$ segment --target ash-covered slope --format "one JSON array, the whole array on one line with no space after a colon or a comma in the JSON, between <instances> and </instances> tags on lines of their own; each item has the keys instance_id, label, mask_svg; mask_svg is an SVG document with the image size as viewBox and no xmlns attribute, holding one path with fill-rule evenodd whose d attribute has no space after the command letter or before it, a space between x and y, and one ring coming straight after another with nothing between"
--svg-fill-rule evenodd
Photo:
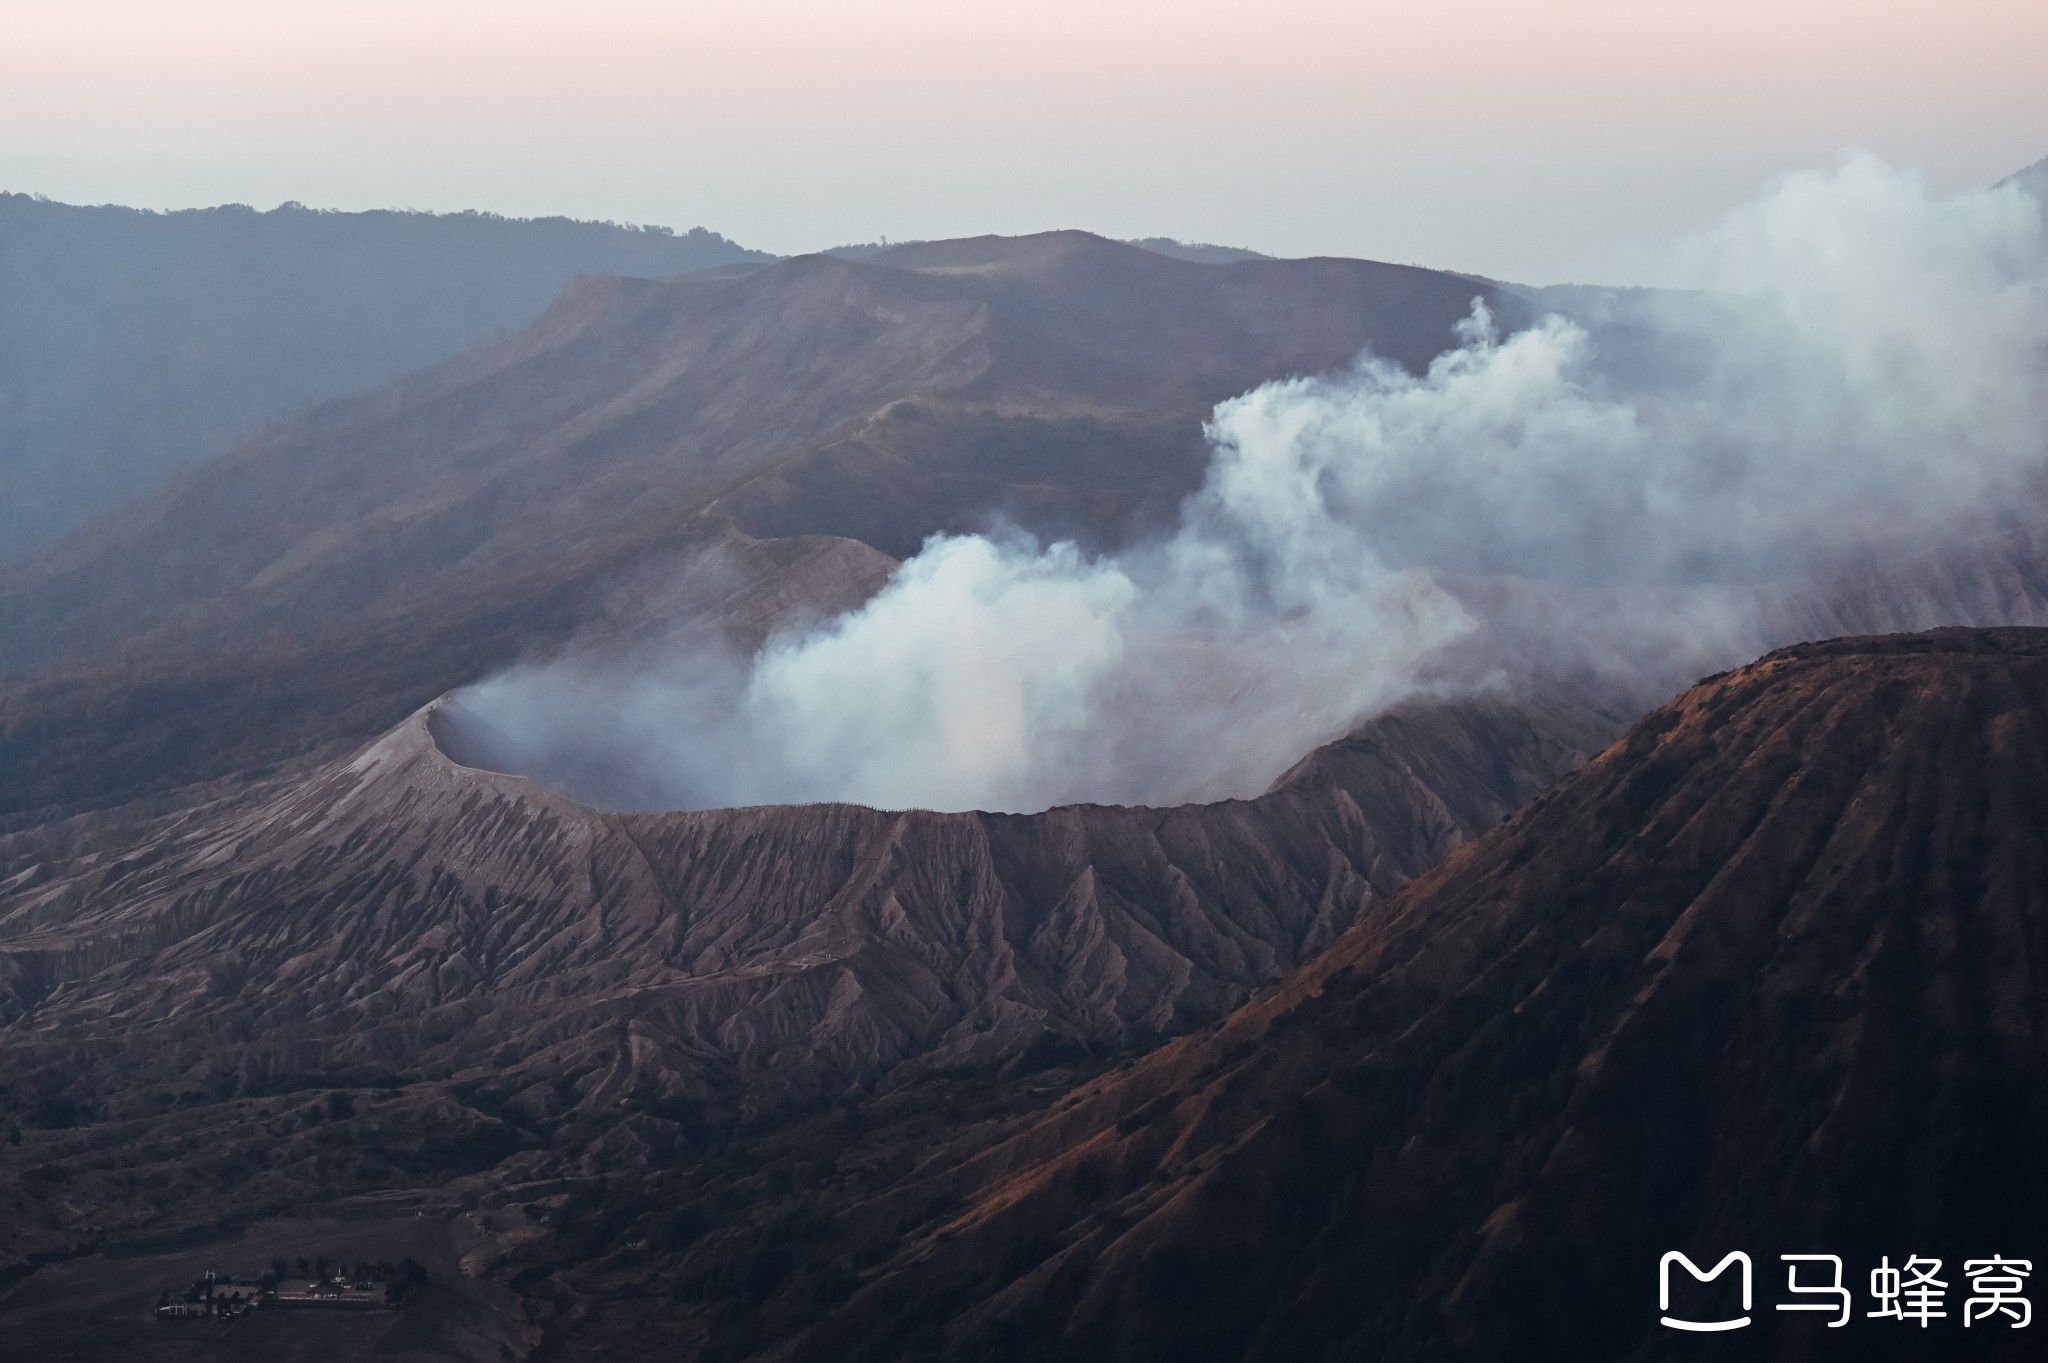
<instances>
[{"instance_id":1,"label":"ash-covered slope","mask_svg":"<svg viewBox=\"0 0 2048 1363\"><path fill-rule=\"evenodd\" d=\"M1170 519L1209 457L1200 429L1214 403L1272 377L1336 369L1367 349L1417 367L1444 347L1476 294L1512 325L1525 310L1460 277L1340 259L1197 265L1075 232L898 247L861 262L819 256L664 280L590 279L572 288L529 330L368 395L318 408L0 574L0 764L25 776L0 793L0 809L97 802L379 732L422 703L618 607L624 628L647 623L649 590L711 547L829 535L899 558L936 530L983 528L999 516L1039 533L1113 544Z\"/></svg>"},{"instance_id":2,"label":"ash-covered slope","mask_svg":"<svg viewBox=\"0 0 2048 1363\"><path fill-rule=\"evenodd\" d=\"M2032 1331L1961 1325L1962 1260L1997 1255L2039 1261L2048 1204L2048 989L2048 632L2017 629L1849 640L1791 648L1701 685L1646 719L1601 757L1361 923L1269 998L1061 1099L1034 1119L929 1135L932 1158L880 1188L842 1178L767 1207L752 1228L713 1234L681 1261L673 1305L621 1313L617 1331L593 1324L580 1346L627 1358L642 1319L719 1349L785 1359L1650 1359L1710 1353L1658 1325L1657 1260L1674 1248L1706 1265L1739 1248L1757 1262L1755 1324L1719 1344L1749 1357L2033 1357ZM1926 1331L1865 1317L1869 1269L1917 1254L1943 1258L1950 1315ZM1838 1333L1812 1315L1782 1315L1785 1253L1843 1255L1857 1317ZM782 1254L771 1292L729 1288L708 1255ZM796 1208L837 1232L813 1250L774 1234Z\"/></svg>"},{"instance_id":3,"label":"ash-covered slope","mask_svg":"<svg viewBox=\"0 0 2048 1363\"><path fill-rule=\"evenodd\" d=\"M1327 752L1264 799L1170 810L1083 806L1014 817L816 806L637 815L593 811L522 779L463 768L442 754L424 711L356 755L167 812L91 814L0 838L0 1119L27 1132L0 1162L45 1173L12 1184L14 1253L217 1214L396 1187L428 1187L513 1157L505 1177L633 1169L711 1120L860 1094L918 1073L1120 1049L1215 1018L1343 931L1383 897L1553 779L1587 750L1505 707L1469 703L1387 718ZM353 1093L354 1126L308 1121L300 1091Z\"/></svg>"}]
</instances>

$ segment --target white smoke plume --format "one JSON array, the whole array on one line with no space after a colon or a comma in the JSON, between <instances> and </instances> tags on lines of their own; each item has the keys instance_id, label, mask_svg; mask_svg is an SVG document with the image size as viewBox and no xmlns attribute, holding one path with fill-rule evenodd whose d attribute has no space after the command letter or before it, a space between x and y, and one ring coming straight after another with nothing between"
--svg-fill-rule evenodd
<instances>
[{"instance_id":1,"label":"white smoke plume","mask_svg":"<svg viewBox=\"0 0 2048 1363\"><path fill-rule=\"evenodd\" d=\"M1503 339L1481 304L1423 376L1367 356L1344 375L1272 382L1215 409L1210 473L1172 537L1106 559L1015 535L935 537L868 604L825 627L775 638L746 661L694 643L622 661L572 658L504 673L467 693L462 703L528 769L605 803L677 807L839 800L889 807L1031 810L1072 801L1159 803L1255 794L1302 753L1416 691L1483 686L1532 649L1605 653L1673 684L1776 642L1755 603L1773 591L1994 528L2017 508L2037 506L2048 416L2048 263L2039 204L2015 186L1940 199L1919 180L1859 154L1830 171L1799 174L1682 250L1698 292L1541 291L1566 311Z\"/></svg>"}]
</instances>

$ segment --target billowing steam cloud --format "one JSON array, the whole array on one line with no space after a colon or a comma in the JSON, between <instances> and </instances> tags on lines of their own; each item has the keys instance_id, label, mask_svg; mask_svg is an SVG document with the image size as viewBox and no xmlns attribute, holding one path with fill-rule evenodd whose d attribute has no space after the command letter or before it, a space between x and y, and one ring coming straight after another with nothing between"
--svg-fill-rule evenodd
<instances>
[{"instance_id":1,"label":"billowing steam cloud","mask_svg":"<svg viewBox=\"0 0 2048 1363\"><path fill-rule=\"evenodd\" d=\"M1374 555L1364 527L1335 513L1316 493L1324 450L1231 443L1221 432L1211 480L1173 539L1114 559L1087 560L1069 543L1042 547L1024 537L935 537L863 608L816 632L773 639L746 668L694 647L635 668L572 661L511 673L476 688L465 704L493 729L548 746L521 766L632 803L703 805L839 799L891 807L1034 809L1077 798L1126 802L1261 787L1288 754L1411 691L1424 660L1473 624L1458 603L1420 571L1390 571ZM607 730L592 727L592 698L601 698Z\"/></svg>"},{"instance_id":2,"label":"billowing steam cloud","mask_svg":"<svg viewBox=\"0 0 2048 1363\"><path fill-rule=\"evenodd\" d=\"M1485 685L1532 647L1513 613L1542 601L1550 644L1611 652L1673 683L1772 643L1759 602L1775 591L1993 527L2009 508L2034 504L2048 425L2048 269L2039 204L2014 187L1939 200L1914 178L1857 155L1832 172L1798 175L1685 250L1701 292L1567 291L1559 314L1503 339L1481 305L1424 376L1366 357L1345 375L1274 382L1220 406L1211 421L1212 468L1173 537L1106 559L1016 536L935 537L864 607L823 628L776 638L749 661L697 646L520 668L475 688L463 702L530 769L609 803L682 807L830 799L897 807L1032 809L1077 800L1154 803L1255 793L1301 753L1408 694Z\"/></svg>"}]
</instances>

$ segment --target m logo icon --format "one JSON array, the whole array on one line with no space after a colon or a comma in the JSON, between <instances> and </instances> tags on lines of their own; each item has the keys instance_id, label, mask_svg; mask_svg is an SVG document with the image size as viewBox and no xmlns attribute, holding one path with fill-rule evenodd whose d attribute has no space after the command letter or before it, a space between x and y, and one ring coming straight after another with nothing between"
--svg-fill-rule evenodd
<instances>
[{"instance_id":1,"label":"m logo icon","mask_svg":"<svg viewBox=\"0 0 2048 1363\"><path fill-rule=\"evenodd\" d=\"M1745 1313L1751 1309L1753 1294L1753 1269L1749 1255L1740 1251L1730 1252L1709 1271L1703 1271L1683 1253L1672 1251L1661 1257L1659 1269L1659 1299L1662 1325L1673 1329L1698 1332L1718 1332L1744 1327L1751 1323L1748 1314L1732 1319L1713 1321L1694 1321L1676 1318L1668 1314L1671 1309L1671 1276L1674 1263L1682 1266L1698 1283L1717 1279L1730 1265L1739 1263L1741 1271L1741 1306Z\"/></svg>"}]
</instances>

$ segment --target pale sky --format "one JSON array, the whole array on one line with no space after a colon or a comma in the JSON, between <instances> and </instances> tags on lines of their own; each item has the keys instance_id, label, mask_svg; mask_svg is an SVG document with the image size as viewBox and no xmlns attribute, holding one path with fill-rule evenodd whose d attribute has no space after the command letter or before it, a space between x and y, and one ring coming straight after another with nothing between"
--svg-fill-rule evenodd
<instances>
[{"instance_id":1,"label":"pale sky","mask_svg":"<svg viewBox=\"0 0 2048 1363\"><path fill-rule=\"evenodd\" d=\"M1791 169L1828 164L1852 145L1923 172L1941 190L1989 182L2048 154L2048 0L1177 0L267 0L0 0L0 187L70 201L170 207L231 203L486 210L707 227L759 248L790 253L844 242L1083 227L1115 236L1168 235L1295 255L1331 253L1419 263L1535 282L1639 277L1654 243L1705 223Z\"/></svg>"}]
</instances>

